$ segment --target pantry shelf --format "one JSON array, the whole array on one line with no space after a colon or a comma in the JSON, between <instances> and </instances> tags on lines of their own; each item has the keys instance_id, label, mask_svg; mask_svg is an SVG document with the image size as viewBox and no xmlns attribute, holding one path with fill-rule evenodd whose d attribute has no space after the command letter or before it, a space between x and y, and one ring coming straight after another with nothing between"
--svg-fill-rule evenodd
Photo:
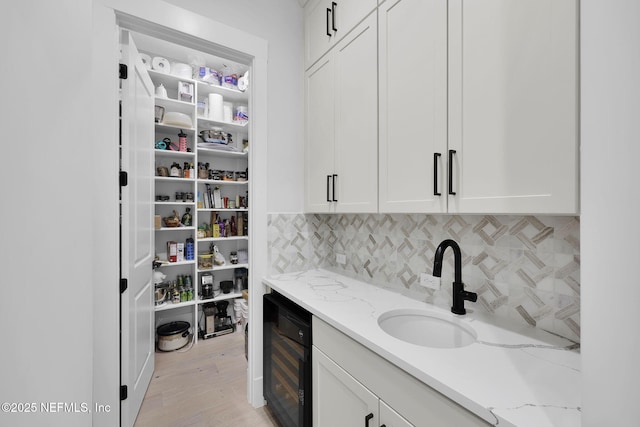
<instances>
[{"instance_id":1,"label":"pantry shelf","mask_svg":"<svg viewBox=\"0 0 640 427\"><path fill-rule=\"evenodd\" d=\"M155 256L163 261L156 271L163 275L162 283L156 283L156 288L166 286L192 290L194 300L172 304L168 301L155 307L155 327L178 320L190 322L196 344L205 328L203 304L242 297L240 290L250 286L248 254L251 240L248 234L250 209L245 207L249 197L250 157L248 151L252 126L248 125L249 109L249 92L223 86L231 83L218 80L218 84L208 83L223 70L241 77L248 72L247 66L226 59L203 55L203 63L192 67L189 72L186 58L168 57L167 52L180 52L179 48L162 42L163 49L150 41L145 50L144 42L138 44L139 51L152 58L159 56L172 63L170 68L150 69L149 73L155 89L155 141L149 141L153 144L156 174L153 181L155 234ZM217 250L226 260L225 265L198 264L198 248L201 252ZM218 100L222 94L222 106L227 109L231 107L232 116L208 115L209 98ZM200 299L202 295L211 295L211 289L220 289L220 283L233 281L236 293L224 294L215 293L216 297L204 300ZM162 219L175 216L190 226L168 227ZM217 140L205 132L220 127L225 136ZM241 319L231 311L227 311L234 328ZM234 233L242 236L200 238L196 236L228 235ZM168 250L180 262L168 262ZM242 88L248 88L248 75L242 81ZM227 206L227 209L208 209L212 206ZM241 264L234 264L239 252ZM221 304L216 309L224 309L225 305Z\"/></svg>"},{"instance_id":2,"label":"pantry shelf","mask_svg":"<svg viewBox=\"0 0 640 427\"><path fill-rule=\"evenodd\" d=\"M198 304L204 304L206 303L219 301L238 298L242 298L242 293L241 293L232 292L227 294L221 293L213 298L205 299L199 299L195 302Z\"/></svg>"},{"instance_id":3,"label":"pantry shelf","mask_svg":"<svg viewBox=\"0 0 640 427\"><path fill-rule=\"evenodd\" d=\"M208 238L203 238L197 239L198 244L199 243L214 242L229 241L244 240L249 240L248 236L230 236L230 237Z\"/></svg>"},{"instance_id":4,"label":"pantry shelf","mask_svg":"<svg viewBox=\"0 0 640 427\"><path fill-rule=\"evenodd\" d=\"M175 309L182 307L194 306L197 302L193 300L191 301L187 301L178 303L166 302L160 305L155 306L155 310L156 312L168 310Z\"/></svg>"},{"instance_id":5,"label":"pantry shelf","mask_svg":"<svg viewBox=\"0 0 640 427\"><path fill-rule=\"evenodd\" d=\"M184 261L170 262L165 259L163 260L159 260L160 264L161 263L159 267L161 268L166 267L173 267L189 265L193 265L195 264L195 260Z\"/></svg>"},{"instance_id":6,"label":"pantry shelf","mask_svg":"<svg viewBox=\"0 0 640 427\"><path fill-rule=\"evenodd\" d=\"M212 272L226 270L241 268L247 268L250 266L247 264L226 264L224 265L218 266L208 269L198 269L198 272Z\"/></svg>"}]
</instances>

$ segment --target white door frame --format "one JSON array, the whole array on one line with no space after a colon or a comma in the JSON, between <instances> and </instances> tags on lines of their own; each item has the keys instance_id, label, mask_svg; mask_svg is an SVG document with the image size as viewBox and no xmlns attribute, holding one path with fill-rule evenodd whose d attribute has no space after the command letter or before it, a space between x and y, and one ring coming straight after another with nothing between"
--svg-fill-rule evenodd
<instances>
[{"instance_id":1,"label":"white door frame","mask_svg":"<svg viewBox=\"0 0 640 427\"><path fill-rule=\"evenodd\" d=\"M267 273L267 258L259 255L267 252L267 42L262 39L169 4L147 0L93 0L93 55L91 67L93 92L89 97L93 109L92 134L87 143L99 144L101 148L95 163L95 187L90 199L95 213L93 238L95 263L93 267L94 315L93 401L105 410L92 412L94 426L110 427L119 423L119 304L118 243L119 216L118 207L118 84L117 65L119 58L117 25L136 31L173 37L173 41L204 51L215 49L217 54L251 60L251 136L249 156L250 176L259 177L249 183L249 202L252 212L248 221L251 232L249 282L249 362L247 380L247 398L255 408L264 405L262 389L262 279Z\"/></svg>"}]
</instances>

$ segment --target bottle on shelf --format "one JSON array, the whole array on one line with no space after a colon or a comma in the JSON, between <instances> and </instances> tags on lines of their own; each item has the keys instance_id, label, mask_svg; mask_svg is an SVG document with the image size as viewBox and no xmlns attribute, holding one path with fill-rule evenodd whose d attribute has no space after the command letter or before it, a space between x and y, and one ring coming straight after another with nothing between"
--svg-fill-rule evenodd
<instances>
[{"instance_id":1,"label":"bottle on shelf","mask_svg":"<svg viewBox=\"0 0 640 427\"><path fill-rule=\"evenodd\" d=\"M187 152L187 134L181 129L179 135L178 133L179 141L179 151L182 152Z\"/></svg>"},{"instance_id":2,"label":"bottle on shelf","mask_svg":"<svg viewBox=\"0 0 640 427\"><path fill-rule=\"evenodd\" d=\"M170 177L183 177L182 169L178 162L173 162L170 169Z\"/></svg>"},{"instance_id":3,"label":"bottle on shelf","mask_svg":"<svg viewBox=\"0 0 640 427\"><path fill-rule=\"evenodd\" d=\"M191 236L186 240L185 251L185 258L188 262L195 259L194 240Z\"/></svg>"}]
</instances>

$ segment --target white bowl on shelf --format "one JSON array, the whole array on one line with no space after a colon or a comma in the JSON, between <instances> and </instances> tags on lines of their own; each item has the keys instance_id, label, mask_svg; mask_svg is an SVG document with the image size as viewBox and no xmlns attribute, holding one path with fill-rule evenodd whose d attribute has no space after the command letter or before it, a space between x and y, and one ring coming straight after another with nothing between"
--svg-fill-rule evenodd
<instances>
[{"instance_id":1,"label":"white bowl on shelf","mask_svg":"<svg viewBox=\"0 0 640 427\"><path fill-rule=\"evenodd\" d=\"M166 112L163 117L163 124L186 127L187 128L193 128L193 123L191 119L187 114L176 112Z\"/></svg>"}]
</instances>

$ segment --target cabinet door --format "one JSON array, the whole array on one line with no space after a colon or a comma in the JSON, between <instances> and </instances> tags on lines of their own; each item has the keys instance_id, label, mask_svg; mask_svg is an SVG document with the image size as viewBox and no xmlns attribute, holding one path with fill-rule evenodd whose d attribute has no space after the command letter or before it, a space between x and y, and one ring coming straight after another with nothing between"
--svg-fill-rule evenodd
<instances>
[{"instance_id":1,"label":"cabinet door","mask_svg":"<svg viewBox=\"0 0 640 427\"><path fill-rule=\"evenodd\" d=\"M414 427L411 423L401 416L384 402L380 400L379 405L380 425L387 427Z\"/></svg>"},{"instance_id":2,"label":"cabinet door","mask_svg":"<svg viewBox=\"0 0 640 427\"><path fill-rule=\"evenodd\" d=\"M368 425L372 427L380 425L378 421L378 398L372 393L331 360L313 345L312 354L313 420L313 427L331 426L335 427ZM371 416L367 425L367 418Z\"/></svg>"},{"instance_id":3,"label":"cabinet door","mask_svg":"<svg viewBox=\"0 0 640 427\"><path fill-rule=\"evenodd\" d=\"M331 2L324 0L318 0L308 4L305 9L305 59L306 69L310 66L331 48L336 41L336 37L331 27L331 12L326 10L331 8Z\"/></svg>"},{"instance_id":4,"label":"cabinet door","mask_svg":"<svg viewBox=\"0 0 640 427\"><path fill-rule=\"evenodd\" d=\"M373 13L334 48L333 54L335 62L335 145L336 195L336 212L377 212L377 61L377 16Z\"/></svg>"},{"instance_id":5,"label":"cabinet door","mask_svg":"<svg viewBox=\"0 0 640 427\"><path fill-rule=\"evenodd\" d=\"M449 212L480 213L539 213L574 214L578 212L578 170L577 99L578 81L577 0L486 0L467 2L452 0L450 4L449 46L450 50L449 74L450 108L449 148L456 150L453 160L453 191L457 194L449 197Z\"/></svg>"},{"instance_id":6,"label":"cabinet door","mask_svg":"<svg viewBox=\"0 0 640 427\"><path fill-rule=\"evenodd\" d=\"M344 37L376 7L376 0L317 0L307 5L305 9L305 63L307 68L309 67L330 49L333 45Z\"/></svg>"},{"instance_id":7,"label":"cabinet door","mask_svg":"<svg viewBox=\"0 0 640 427\"><path fill-rule=\"evenodd\" d=\"M446 212L447 204L446 188L447 112L447 2L442 0L388 0L379 7L379 130L379 212Z\"/></svg>"},{"instance_id":8,"label":"cabinet door","mask_svg":"<svg viewBox=\"0 0 640 427\"><path fill-rule=\"evenodd\" d=\"M328 187L334 173L334 64L329 55L323 59L307 71L305 80L305 100L306 104L305 121L305 212L329 212L333 203L328 200L330 196Z\"/></svg>"},{"instance_id":9,"label":"cabinet door","mask_svg":"<svg viewBox=\"0 0 640 427\"><path fill-rule=\"evenodd\" d=\"M346 35L371 12L376 8L376 0L336 0L334 1L329 1L328 5L332 10L330 26L335 28L335 35L338 41Z\"/></svg>"}]
</instances>

